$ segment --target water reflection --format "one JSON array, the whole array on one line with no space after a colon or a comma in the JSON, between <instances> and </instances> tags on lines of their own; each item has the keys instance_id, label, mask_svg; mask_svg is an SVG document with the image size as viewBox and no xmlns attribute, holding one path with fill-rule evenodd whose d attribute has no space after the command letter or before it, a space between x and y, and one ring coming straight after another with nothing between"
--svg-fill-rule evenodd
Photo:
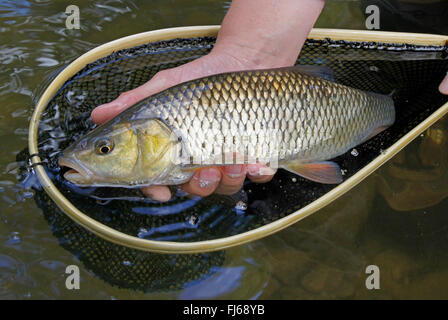
<instances>
[{"instance_id":1,"label":"water reflection","mask_svg":"<svg viewBox=\"0 0 448 320\"><path fill-rule=\"evenodd\" d=\"M446 120L439 121L418 138L412 145L403 150L392 159L379 174L378 178L380 182L380 186L379 190L381 194L386 200L390 207L398 211L408 211L426 208L437 204L448 196L448 185L446 182L448 179L448 136L447 128L448 121Z\"/></svg>"}]
</instances>

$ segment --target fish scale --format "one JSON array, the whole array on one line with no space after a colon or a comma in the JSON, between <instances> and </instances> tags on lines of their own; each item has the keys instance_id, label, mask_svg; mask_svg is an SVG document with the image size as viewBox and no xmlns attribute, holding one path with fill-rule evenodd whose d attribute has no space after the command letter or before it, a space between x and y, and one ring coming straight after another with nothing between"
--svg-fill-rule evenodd
<instances>
[{"instance_id":1,"label":"fish scale","mask_svg":"<svg viewBox=\"0 0 448 320\"><path fill-rule=\"evenodd\" d=\"M221 146L217 144L224 136L232 138L237 136L248 135L248 142L239 146L238 152L244 152L247 143L255 146L260 142L271 144L265 137L269 136L269 129L279 131L281 138L278 142L278 150L280 154L289 154L289 158L300 158L305 161L309 161L332 158L345 152L351 147L360 143L376 128L391 125L394 120L393 102L390 97L351 88L302 73L292 68L275 70L243 72L210 76L171 88L158 95L149 98L138 104L137 108L146 108L145 115L149 108L162 119L166 124L182 133L186 138L187 150L193 150L204 159L210 158L210 145L219 151ZM271 159L274 148L252 148L258 153L248 156L261 159ZM172 116L178 113L187 115L182 121ZM291 150L291 146L301 146L302 150L296 150ZM178 111L174 112L173 108L185 109L190 112ZM296 118L296 126L287 125ZM164 100L167 95L172 99ZM305 129L300 131L297 125ZM202 148L204 142L208 147ZM204 115L209 115L207 121Z\"/></svg>"}]
</instances>

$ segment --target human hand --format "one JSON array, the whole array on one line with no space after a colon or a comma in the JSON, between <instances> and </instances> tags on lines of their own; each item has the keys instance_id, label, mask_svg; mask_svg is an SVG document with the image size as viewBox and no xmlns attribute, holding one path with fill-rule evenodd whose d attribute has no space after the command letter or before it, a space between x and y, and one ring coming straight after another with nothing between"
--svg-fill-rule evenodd
<instances>
[{"instance_id":1,"label":"human hand","mask_svg":"<svg viewBox=\"0 0 448 320\"><path fill-rule=\"evenodd\" d=\"M284 0L280 2L269 0L234 0L224 20L215 45L211 53L191 62L175 68L158 72L150 81L139 87L122 94L112 102L99 106L92 111L92 119L99 124L104 123L140 100L177 84L191 80L219 73L290 66L294 64L306 38L322 9L325 1L321 0ZM215 191L221 194L233 194L241 188L246 176L254 182L261 183L271 180L276 171L260 164L250 164L248 165L234 165L219 167L209 167L198 170L193 176L191 180L180 187L187 192L206 197ZM165 186L151 186L141 189L147 196L160 201L168 201L171 196L169 189Z\"/></svg>"}]
</instances>

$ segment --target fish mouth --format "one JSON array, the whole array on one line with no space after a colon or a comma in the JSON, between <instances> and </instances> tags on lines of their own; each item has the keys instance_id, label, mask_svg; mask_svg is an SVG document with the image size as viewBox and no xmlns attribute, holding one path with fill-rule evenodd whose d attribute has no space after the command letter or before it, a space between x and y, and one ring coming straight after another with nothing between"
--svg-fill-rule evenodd
<instances>
[{"instance_id":1,"label":"fish mouth","mask_svg":"<svg viewBox=\"0 0 448 320\"><path fill-rule=\"evenodd\" d=\"M80 165L75 161L73 159L61 157L58 161L59 166L64 169L68 169L63 175L65 179L72 183L85 185L90 183L92 179L92 173L86 168Z\"/></svg>"}]
</instances>

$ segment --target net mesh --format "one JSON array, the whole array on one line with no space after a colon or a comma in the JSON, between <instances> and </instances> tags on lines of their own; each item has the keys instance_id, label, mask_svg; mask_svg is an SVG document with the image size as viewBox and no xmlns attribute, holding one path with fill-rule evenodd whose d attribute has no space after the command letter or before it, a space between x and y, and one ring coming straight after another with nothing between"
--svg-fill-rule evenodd
<instances>
[{"instance_id":1,"label":"net mesh","mask_svg":"<svg viewBox=\"0 0 448 320\"><path fill-rule=\"evenodd\" d=\"M62 178L57 160L62 150L94 127L89 114L97 105L111 101L124 92L139 86L151 79L159 71L183 64L209 53L216 38L204 37L156 42L115 52L86 66L63 85L50 102L42 118L39 129L39 153L44 160L47 172L59 190L81 211L102 223L130 235L151 240L194 241L222 238L260 227L294 212L310 203L331 190L335 186L315 183L282 170L277 173L271 183L257 184L246 181L242 190L233 196L190 197L178 191L168 203L158 203L144 197L138 189L112 188L79 188L68 183ZM447 97L439 94L437 89L448 68L447 51L445 47L383 44L377 43L322 40L307 40L296 64L328 66L334 71L335 81L358 89L394 95L397 119L394 125L374 138L335 159L344 171L344 180L362 168L447 101ZM206 276L214 266L221 264L225 257L223 252L193 255L159 255L129 249L100 239L71 221L56 207L42 191L37 191L36 199L62 245L79 256L86 266L114 284L149 291L183 287L195 279Z\"/></svg>"}]
</instances>

